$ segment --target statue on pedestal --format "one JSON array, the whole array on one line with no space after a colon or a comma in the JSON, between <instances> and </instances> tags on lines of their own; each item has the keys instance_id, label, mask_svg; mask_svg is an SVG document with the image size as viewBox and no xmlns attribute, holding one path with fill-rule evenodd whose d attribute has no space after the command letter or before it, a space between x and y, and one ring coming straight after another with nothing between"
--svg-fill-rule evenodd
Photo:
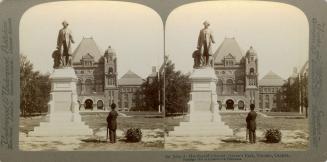
<instances>
[{"instance_id":1,"label":"statue on pedestal","mask_svg":"<svg viewBox=\"0 0 327 162\"><path fill-rule=\"evenodd\" d=\"M72 48L71 44L74 43L75 43L73 38L72 33L70 29L68 29L68 22L64 21L62 22L63 27L64 28L60 29L57 40L57 48L53 53L52 57L54 58L54 68L57 68L71 66L72 64Z\"/></svg>"},{"instance_id":2,"label":"statue on pedestal","mask_svg":"<svg viewBox=\"0 0 327 162\"><path fill-rule=\"evenodd\" d=\"M208 66L213 67L212 48L212 44L214 44L215 43L214 38L212 32L209 28L210 24L208 21L206 21L203 23L204 27L200 32L198 38L197 50L193 53L194 62L198 64L194 64L194 67L197 68L205 66Z\"/></svg>"}]
</instances>

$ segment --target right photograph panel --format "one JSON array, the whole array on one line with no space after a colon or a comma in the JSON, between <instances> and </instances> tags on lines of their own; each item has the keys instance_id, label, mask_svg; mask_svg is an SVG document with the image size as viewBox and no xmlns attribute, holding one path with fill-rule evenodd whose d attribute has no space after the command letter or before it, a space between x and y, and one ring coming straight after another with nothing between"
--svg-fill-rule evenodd
<instances>
[{"instance_id":1,"label":"right photograph panel","mask_svg":"<svg viewBox=\"0 0 327 162\"><path fill-rule=\"evenodd\" d=\"M167 20L165 29L166 39L165 94L165 111L166 115L165 144L165 150L236 151L302 151L308 149L309 145L308 104L308 77L309 25L305 14L299 9L291 5L273 2L246 1L212 1L187 4L173 10Z\"/></svg>"}]
</instances>

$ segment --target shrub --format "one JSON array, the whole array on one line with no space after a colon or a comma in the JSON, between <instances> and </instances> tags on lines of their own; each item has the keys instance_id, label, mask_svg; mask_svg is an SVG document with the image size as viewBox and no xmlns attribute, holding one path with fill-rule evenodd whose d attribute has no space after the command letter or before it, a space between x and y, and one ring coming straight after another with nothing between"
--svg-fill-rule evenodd
<instances>
[{"instance_id":1,"label":"shrub","mask_svg":"<svg viewBox=\"0 0 327 162\"><path fill-rule=\"evenodd\" d=\"M142 133L141 129L137 128L131 128L127 130L126 135L127 142L137 142L141 141L142 137Z\"/></svg>"},{"instance_id":2,"label":"shrub","mask_svg":"<svg viewBox=\"0 0 327 162\"><path fill-rule=\"evenodd\" d=\"M270 129L266 130L265 134L266 142L271 143L279 143L281 141L282 135L281 131L277 129Z\"/></svg>"}]
</instances>

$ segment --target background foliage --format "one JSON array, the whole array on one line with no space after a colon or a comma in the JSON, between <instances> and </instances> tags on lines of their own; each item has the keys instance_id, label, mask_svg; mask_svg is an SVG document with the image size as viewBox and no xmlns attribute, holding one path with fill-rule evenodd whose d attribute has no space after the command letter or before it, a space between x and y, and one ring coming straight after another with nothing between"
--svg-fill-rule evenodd
<instances>
[{"instance_id":1,"label":"background foliage","mask_svg":"<svg viewBox=\"0 0 327 162\"><path fill-rule=\"evenodd\" d=\"M48 108L47 103L49 102L51 85L50 82L49 78L49 74L42 74L37 71L34 71L33 66L33 65L24 55L20 55L20 91L21 89L20 98L20 108L21 116L25 116L23 117L34 115L37 113L43 113L48 111Z\"/></svg>"}]
</instances>

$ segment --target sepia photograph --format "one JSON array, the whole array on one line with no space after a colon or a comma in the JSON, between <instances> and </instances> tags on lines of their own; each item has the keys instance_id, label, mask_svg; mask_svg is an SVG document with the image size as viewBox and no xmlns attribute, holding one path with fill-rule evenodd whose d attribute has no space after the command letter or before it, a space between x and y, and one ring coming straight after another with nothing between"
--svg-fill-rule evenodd
<instances>
[{"instance_id":1,"label":"sepia photograph","mask_svg":"<svg viewBox=\"0 0 327 162\"><path fill-rule=\"evenodd\" d=\"M176 75L166 76L166 91L165 150L224 151L300 151L307 150L309 145L308 96L308 76L309 36L309 24L306 16L301 10L291 5L273 2L253 1L212 1L208 2L199 2L182 5L171 12L167 19L165 33L167 66L174 70Z\"/></svg>"},{"instance_id":2,"label":"sepia photograph","mask_svg":"<svg viewBox=\"0 0 327 162\"><path fill-rule=\"evenodd\" d=\"M141 162L154 161L177 162L232 161L257 162L326 161L327 135L326 123L327 69L327 0L306 1L298 0L63 0L0 0L0 162L88 162L92 161L101 162Z\"/></svg>"},{"instance_id":3,"label":"sepia photograph","mask_svg":"<svg viewBox=\"0 0 327 162\"><path fill-rule=\"evenodd\" d=\"M41 4L28 9L24 14L20 22L20 80L21 90L19 132L19 149L25 151L108 151L149 150L162 150L164 146L164 124L162 120L162 108L159 103L159 96L161 84L159 80L159 71L163 62L163 38L164 34L162 21L160 17L154 10L139 4L123 2L79 1L55 2Z\"/></svg>"}]
</instances>

